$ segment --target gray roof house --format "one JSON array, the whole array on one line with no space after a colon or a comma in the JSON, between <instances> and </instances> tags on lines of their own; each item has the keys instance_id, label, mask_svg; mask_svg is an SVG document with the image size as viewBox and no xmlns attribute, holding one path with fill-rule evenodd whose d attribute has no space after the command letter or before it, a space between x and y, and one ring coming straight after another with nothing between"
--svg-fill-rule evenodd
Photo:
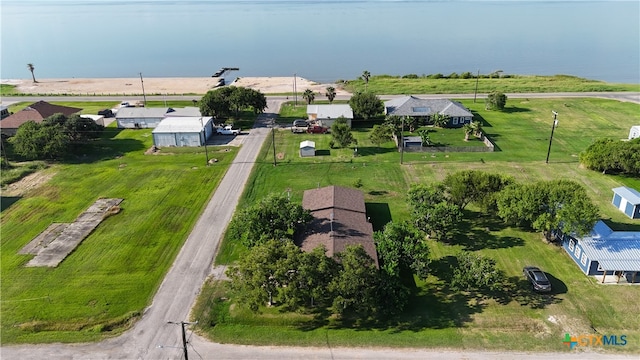
<instances>
[{"instance_id":1,"label":"gray roof house","mask_svg":"<svg viewBox=\"0 0 640 360\"><path fill-rule=\"evenodd\" d=\"M373 238L373 228L367 217L363 193L359 190L335 186L330 186L316 189L306 190L303 195L302 207L310 211L314 219L305 233L298 237L296 243L305 251L310 251L323 244L327 251L327 256L331 257L345 250L348 245L361 245L374 262L377 268L379 266L376 248Z\"/></svg>"},{"instance_id":2,"label":"gray roof house","mask_svg":"<svg viewBox=\"0 0 640 360\"><path fill-rule=\"evenodd\" d=\"M203 146L213 132L212 117L165 117L155 128L152 132L154 145L157 147L182 147L187 146L192 147Z\"/></svg>"},{"instance_id":3,"label":"gray roof house","mask_svg":"<svg viewBox=\"0 0 640 360\"><path fill-rule=\"evenodd\" d=\"M386 101L384 104L385 108L385 115L406 116L410 116L416 118L423 118L425 123L429 123L431 115L438 114L449 116L449 122L448 126L453 127L460 127L473 121L473 114L459 102L452 101L448 99L423 99L412 96L405 96Z\"/></svg>"},{"instance_id":4,"label":"gray roof house","mask_svg":"<svg viewBox=\"0 0 640 360\"><path fill-rule=\"evenodd\" d=\"M351 128L351 122L353 118L353 112L349 104L325 104L323 105L307 105L307 111L308 119L313 122L316 122L320 126L330 128L335 120L340 117L344 117Z\"/></svg>"},{"instance_id":5,"label":"gray roof house","mask_svg":"<svg viewBox=\"0 0 640 360\"><path fill-rule=\"evenodd\" d=\"M155 128L165 116L170 108L157 108L135 107L123 107L118 110L116 114L117 128Z\"/></svg>"}]
</instances>

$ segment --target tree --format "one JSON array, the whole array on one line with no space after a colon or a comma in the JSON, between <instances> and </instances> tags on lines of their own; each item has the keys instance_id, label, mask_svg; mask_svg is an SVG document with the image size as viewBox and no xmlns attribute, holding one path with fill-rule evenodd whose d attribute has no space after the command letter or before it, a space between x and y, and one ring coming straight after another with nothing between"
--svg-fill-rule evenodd
<instances>
[{"instance_id":1,"label":"tree","mask_svg":"<svg viewBox=\"0 0 640 360\"><path fill-rule=\"evenodd\" d=\"M307 102L307 104L310 104L314 101L315 97L314 93L312 90L308 89L306 89L303 94L302 96Z\"/></svg>"},{"instance_id":2,"label":"tree","mask_svg":"<svg viewBox=\"0 0 640 360\"><path fill-rule=\"evenodd\" d=\"M375 124L373 128L369 135L369 140L377 146L379 147L383 143L392 140L392 131L390 127L386 125L381 125Z\"/></svg>"},{"instance_id":3,"label":"tree","mask_svg":"<svg viewBox=\"0 0 640 360\"><path fill-rule=\"evenodd\" d=\"M45 126L52 126L59 125L64 129L64 133L69 137L70 144L85 143L89 140L98 138L104 129L104 126L98 124L91 119L80 116L82 115L75 114L68 117L62 114L55 114L43 120L42 124Z\"/></svg>"},{"instance_id":4,"label":"tree","mask_svg":"<svg viewBox=\"0 0 640 360\"><path fill-rule=\"evenodd\" d=\"M453 274L451 282L451 287L456 290L467 291L492 291L501 290L506 277L503 272L496 268L496 264L494 260L471 252L463 252L456 257L457 265L451 269Z\"/></svg>"},{"instance_id":5,"label":"tree","mask_svg":"<svg viewBox=\"0 0 640 360\"><path fill-rule=\"evenodd\" d=\"M296 269L291 275L291 279L285 288L282 289L282 298L289 311L294 311L301 308L325 307L330 306L333 298L332 294L327 290L332 279L337 275L338 269L338 265L333 258L326 256L326 247L320 246L309 252L302 252Z\"/></svg>"},{"instance_id":6,"label":"tree","mask_svg":"<svg viewBox=\"0 0 640 360\"><path fill-rule=\"evenodd\" d=\"M353 143L357 144L357 140L352 136L351 129L347 122L345 118L341 116L335 120L331 128L331 134L334 142L340 147L348 147Z\"/></svg>"},{"instance_id":7,"label":"tree","mask_svg":"<svg viewBox=\"0 0 640 360\"><path fill-rule=\"evenodd\" d=\"M261 92L249 88L230 86L226 86L207 92L202 98L200 102L200 111L203 115L216 117L217 119L229 117L233 112L237 118L241 109L247 108L251 108L255 114L262 113L267 107L266 98Z\"/></svg>"},{"instance_id":8,"label":"tree","mask_svg":"<svg viewBox=\"0 0 640 360\"><path fill-rule=\"evenodd\" d=\"M449 123L450 117L447 115L442 114L438 113L436 113L432 115L431 114L430 119L436 127L445 128Z\"/></svg>"},{"instance_id":9,"label":"tree","mask_svg":"<svg viewBox=\"0 0 640 360\"><path fill-rule=\"evenodd\" d=\"M337 93L335 88L331 86L330 86L326 88L326 92L325 94L328 99L331 104L335 98Z\"/></svg>"},{"instance_id":10,"label":"tree","mask_svg":"<svg viewBox=\"0 0 640 360\"><path fill-rule=\"evenodd\" d=\"M354 315L361 319L365 319L373 315L376 311L379 298L377 291L379 281L378 272L373 261L360 244L356 246L347 246L345 250L336 255L339 265L339 273L334 277L329 285L328 290L334 294L331 310L339 316Z\"/></svg>"},{"instance_id":11,"label":"tree","mask_svg":"<svg viewBox=\"0 0 640 360\"><path fill-rule=\"evenodd\" d=\"M598 139L580 154L580 163L592 170L600 171L604 174L609 173L624 173L632 175L640 175L640 138L628 141L624 141L609 139Z\"/></svg>"},{"instance_id":12,"label":"tree","mask_svg":"<svg viewBox=\"0 0 640 360\"><path fill-rule=\"evenodd\" d=\"M373 117L384 112L384 103L374 94L366 92L362 93L358 92L353 95L349 101L349 103L354 113L359 117L366 119Z\"/></svg>"},{"instance_id":13,"label":"tree","mask_svg":"<svg viewBox=\"0 0 640 360\"><path fill-rule=\"evenodd\" d=\"M486 110L502 110L505 108L507 97L504 93L496 91L492 91L494 92L489 93L486 100L485 105Z\"/></svg>"},{"instance_id":14,"label":"tree","mask_svg":"<svg viewBox=\"0 0 640 360\"><path fill-rule=\"evenodd\" d=\"M30 160L41 159L53 159L65 155L69 144L69 138L65 133L63 126L58 124L48 126L31 121L27 121L18 128L15 136L11 138L14 149L16 153Z\"/></svg>"},{"instance_id":15,"label":"tree","mask_svg":"<svg viewBox=\"0 0 640 360\"><path fill-rule=\"evenodd\" d=\"M239 303L246 305L254 312L258 312L260 307L266 305L270 306L283 299L283 289L288 288L289 284L295 283L295 275L300 266L302 255L301 250L296 245L289 241L270 240L253 248L243 257L239 260L238 265L230 267L227 274L231 280L231 288L237 294Z\"/></svg>"},{"instance_id":16,"label":"tree","mask_svg":"<svg viewBox=\"0 0 640 360\"><path fill-rule=\"evenodd\" d=\"M304 210L301 205L291 203L286 197L278 195L269 195L257 203L241 210L235 215L229 226L229 230L233 237L240 240L248 247L252 247L265 242L271 239L292 239L295 231L303 228L312 218L308 210Z\"/></svg>"},{"instance_id":17,"label":"tree","mask_svg":"<svg viewBox=\"0 0 640 360\"><path fill-rule=\"evenodd\" d=\"M543 233L546 239L551 239L551 235L554 230L560 230L564 233L574 233L578 236L582 236L590 232L599 217L597 209L588 196L585 189L579 184L571 180L553 180L551 181L543 181L525 185L519 184L511 184L501 191L497 197L498 215L509 223L528 226Z\"/></svg>"},{"instance_id":18,"label":"tree","mask_svg":"<svg viewBox=\"0 0 640 360\"><path fill-rule=\"evenodd\" d=\"M462 214L458 206L448 203L445 196L444 187L440 184L427 186L427 185L418 184L410 187L408 194L409 203L412 210L412 218L415 226L433 237L437 240L444 241L459 222Z\"/></svg>"},{"instance_id":19,"label":"tree","mask_svg":"<svg viewBox=\"0 0 640 360\"><path fill-rule=\"evenodd\" d=\"M478 137L482 134L482 122L480 121L472 121L470 125L471 128L475 136Z\"/></svg>"},{"instance_id":20,"label":"tree","mask_svg":"<svg viewBox=\"0 0 640 360\"><path fill-rule=\"evenodd\" d=\"M383 124L391 129L392 133L398 136L402 130L404 118L396 115L388 115L385 119Z\"/></svg>"},{"instance_id":21,"label":"tree","mask_svg":"<svg viewBox=\"0 0 640 360\"><path fill-rule=\"evenodd\" d=\"M468 141L469 140L469 136L473 131L473 130L470 124L464 124L462 128L463 131L465 136L464 137L464 141Z\"/></svg>"},{"instance_id":22,"label":"tree","mask_svg":"<svg viewBox=\"0 0 640 360\"><path fill-rule=\"evenodd\" d=\"M429 129L420 129L418 132L419 136L420 134L422 145L425 146L431 146L432 144L432 142L429 135L430 131Z\"/></svg>"},{"instance_id":23,"label":"tree","mask_svg":"<svg viewBox=\"0 0 640 360\"><path fill-rule=\"evenodd\" d=\"M427 277L429 270L429 249L425 241L423 234L411 224L407 222L395 223L391 222L386 224L382 232L373 233L379 258L382 264L381 268L391 276L396 277L403 277L414 274L423 279Z\"/></svg>"},{"instance_id":24,"label":"tree","mask_svg":"<svg viewBox=\"0 0 640 360\"><path fill-rule=\"evenodd\" d=\"M35 68L33 64L32 63L28 63L27 66L28 70L31 72L32 78L34 83L37 83L34 73Z\"/></svg>"},{"instance_id":25,"label":"tree","mask_svg":"<svg viewBox=\"0 0 640 360\"><path fill-rule=\"evenodd\" d=\"M469 203L476 203L491 208L491 202L496 200L494 195L502 190L509 184L513 182L513 178L474 170L464 170L447 175L443 181L448 200L457 205L460 209L464 209Z\"/></svg>"},{"instance_id":26,"label":"tree","mask_svg":"<svg viewBox=\"0 0 640 360\"><path fill-rule=\"evenodd\" d=\"M370 72L366 70L364 70L361 76L362 78L365 82L365 92L367 89L368 83L371 76Z\"/></svg>"}]
</instances>

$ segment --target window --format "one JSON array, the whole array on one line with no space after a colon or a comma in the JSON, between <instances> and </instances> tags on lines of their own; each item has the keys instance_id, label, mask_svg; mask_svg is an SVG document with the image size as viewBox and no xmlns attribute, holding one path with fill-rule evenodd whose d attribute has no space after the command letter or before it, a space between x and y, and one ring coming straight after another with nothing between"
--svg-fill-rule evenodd
<instances>
[{"instance_id":1,"label":"window","mask_svg":"<svg viewBox=\"0 0 640 360\"><path fill-rule=\"evenodd\" d=\"M605 271L604 267L603 269L600 263L598 263L597 271L601 271L603 272Z\"/></svg>"},{"instance_id":2,"label":"window","mask_svg":"<svg viewBox=\"0 0 640 360\"><path fill-rule=\"evenodd\" d=\"M581 248L580 247L576 247L574 253L574 254L577 260L578 258L579 260L581 252Z\"/></svg>"},{"instance_id":3,"label":"window","mask_svg":"<svg viewBox=\"0 0 640 360\"><path fill-rule=\"evenodd\" d=\"M426 107L413 107L412 110L414 112L418 112L425 113L430 112L430 108Z\"/></svg>"},{"instance_id":4,"label":"window","mask_svg":"<svg viewBox=\"0 0 640 360\"><path fill-rule=\"evenodd\" d=\"M587 262L587 257L586 253L583 253L582 256L581 260L581 264L584 266L586 266Z\"/></svg>"},{"instance_id":5,"label":"window","mask_svg":"<svg viewBox=\"0 0 640 360\"><path fill-rule=\"evenodd\" d=\"M568 247L570 251L573 251L575 246L575 242L572 238L569 242Z\"/></svg>"},{"instance_id":6,"label":"window","mask_svg":"<svg viewBox=\"0 0 640 360\"><path fill-rule=\"evenodd\" d=\"M453 125L457 125L458 123L458 119L457 117L453 117L452 119Z\"/></svg>"}]
</instances>

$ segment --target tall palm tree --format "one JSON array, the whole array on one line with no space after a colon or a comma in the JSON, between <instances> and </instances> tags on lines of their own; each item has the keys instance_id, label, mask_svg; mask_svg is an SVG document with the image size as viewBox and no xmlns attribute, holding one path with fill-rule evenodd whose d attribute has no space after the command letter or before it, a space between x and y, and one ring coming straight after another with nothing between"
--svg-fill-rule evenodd
<instances>
[{"instance_id":1,"label":"tall palm tree","mask_svg":"<svg viewBox=\"0 0 640 360\"><path fill-rule=\"evenodd\" d=\"M315 97L315 96L312 90L308 89L306 89L303 94L302 96L307 102L307 104L311 104L314 101Z\"/></svg>"},{"instance_id":2,"label":"tall palm tree","mask_svg":"<svg viewBox=\"0 0 640 360\"><path fill-rule=\"evenodd\" d=\"M35 78L34 72L35 68L33 64L32 63L28 63L27 66L28 70L31 72L32 78L34 83L38 83L37 82Z\"/></svg>"},{"instance_id":3,"label":"tall palm tree","mask_svg":"<svg viewBox=\"0 0 640 360\"><path fill-rule=\"evenodd\" d=\"M328 99L330 103L332 103L336 96L336 91L334 87L330 86L326 88L326 94L325 94Z\"/></svg>"},{"instance_id":4,"label":"tall palm tree","mask_svg":"<svg viewBox=\"0 0 640 360\"><path fill-rule=\"evenodd\" d=\"M362 78L365 82L365 91L367 90L367 86L369 81L369 79L371 76L370 72L366 70L364 72L363 70Z\"/></svg>"}]
</instances>

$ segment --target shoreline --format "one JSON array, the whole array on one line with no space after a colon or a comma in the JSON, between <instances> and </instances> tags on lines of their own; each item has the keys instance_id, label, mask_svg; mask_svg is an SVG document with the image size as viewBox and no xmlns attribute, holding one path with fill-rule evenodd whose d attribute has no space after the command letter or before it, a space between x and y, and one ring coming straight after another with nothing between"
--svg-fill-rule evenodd
<instances>
[{"instance_id":1,"label":"shoreline","mask_svg":"<svg viewBox=\"0 0 640 360\"><path fill-rule=\"evenodd\" d=\"M217 77L168 77L156 78L150 77L148 78L62 78L38 79L35 84L31 79L1 79L0 84L14 85L17 91L24 94L45 95L139 95L144 93L148 95L172 95L195 94L201 95L218 87L218 83L223 78ZM293 93L295 87L300 94L308 89L321 94L326 91L326 87L331 86L335 88L338 95L350 94L333 83L320 84L298 76L294 81L294 77L239 77L227 85L251 88L266 94L276 94Z\"/></svg>"}]
</instances>

